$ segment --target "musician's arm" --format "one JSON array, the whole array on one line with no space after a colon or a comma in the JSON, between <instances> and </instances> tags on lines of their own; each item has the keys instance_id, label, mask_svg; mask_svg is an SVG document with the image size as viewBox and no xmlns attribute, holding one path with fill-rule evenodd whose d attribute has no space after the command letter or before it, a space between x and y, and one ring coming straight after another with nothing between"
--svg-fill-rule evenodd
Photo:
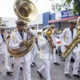
<instances>
[{"instance_id":1,"label":"musician's arm","mask_svg":"<svg viewBox=\"0 0 80 80\"><path fill-rule=\"evenodd\" d=\"M46 46L47 42L43 37L40 39L38 39L38 42L39 48L44 48Z\"/></svg>"},{"instance_id":2,"label":"musician's arm","mask_svg":"<svg viewBox=\"0 0 80 80\"><path fill-rule=\"evenodd\" d=\"M52 37L53 43L56 47L57 41L56 43L56 39L54 35Z\"/></svg>"},{"instance_id":3,"label":"musician's arm","mask_svg":"<svg viewBox=\"0 0 80 80\"><path fill-rule=\"evenodd\" d=\"M66 29L64 29L62 33L61 32L61 36L60 34L59 37L61 41L62 44L65 45L66 45L64 38L65 36L66 38Z\"/></svg>"},{"instance_id":4,"label":"musician's arm","mask_svg":"<svg viewBox=\"0 0 80 80\"><path fill-rule=\"evenodd\" d=\"M1 34L0 37L0 44L2 44L4 42L2 38L1 39Z\"/></svg>"},{"instance_id":5,"label":"musician's arm","mask_svg":"<svg viewBox=\"0 0 80 80\"><path fill-rule=\"evenodd\" d=\"M36 38L37 38L37 33L35 32L30 28L29 27L28 32L31 34Z\"/></svg>"},{"instance_id":6,"label":"musician's arm","mask_svg":"<svg viewBox=\"0 0 80 80\"><path fill-rule=\"evenodd\" d=\"M9 43L9 47L13 49L17 49L21 47L19 46L20 44L19 43L15 43L15 36L11 35L10 38Z\"/></svg>"},{"instance_id":7,"label":"musician's arm","mask_svg":"<svg viewBox=\"0 0 80 80\"><path fill-rule=\"evenodd\" d=\"M3 40L0 40L0 44L4 43L3 42Z\"/></svg>"}]
</instances>

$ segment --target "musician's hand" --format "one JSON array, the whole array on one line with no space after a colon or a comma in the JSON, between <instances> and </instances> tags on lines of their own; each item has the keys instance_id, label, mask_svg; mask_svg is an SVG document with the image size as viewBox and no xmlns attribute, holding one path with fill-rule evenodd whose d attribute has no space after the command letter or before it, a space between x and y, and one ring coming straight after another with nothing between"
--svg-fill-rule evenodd
<instances>
[{"instance_id":1,"label":"musician's hand","mask_svg":"<svg viewBox=\"0 0 80 80\"><path fill-rule=\"evenodd\" d=\"M3 42L5 42L5 39L3 39Z\"/></svg>"},{"instance_id":2,"label":"musician's hand","mask_svg":"<svg viewBox=\"0 0 80 80\"><path fill-rule=\"evenodd\" d=\"M24 42L26 41L22 41L19 45L20 47L24 46Z\"/></svg>"},{"instance_id":3,"label":"musician's hand","mask_svg":"<svg viewBox=\"0 0 80 80\"><path fill-rule=\"evenodd\" d=\"M55 44L54 46L53 44L53 49L56 48Z\"/></svg>"},{"instance_id":4,"label":"musician's hand","mask_svg":"<svg viewBox=\"0 0 80 80\"><path fill-rule=\"evenodd\" d=\"M53 38L51 36L47 36L51 39Z\"/></svg>"},{"instance_id":5,"label":"musician's hand","mask_svg":"<svg viewBox=\"0 0 80 80\"><path fill-rule=\"evenodd\" d=\"M51 36L49 36L47 37L48 41L48 42L52 42L52 40Z\"/></svg>"},{"instance_id":6,"label":"musician's hand","mask_svg":"<svg viewBox=\"0 0 80 80\"><path fill-rule=\"evenodd\" d=\"M65 48L71 49L70 48L68 45L65 45Z\"/></svg>"},{"instance_id":7,"label":"musician's hand","mask_svg":"<svg viewBox=\"0 0 80 80\"><path fill-rule=\"evenodd\" d=\"M8 37L7 35L7 39L9 39L10 38L10 34Z\"/></svg>"}]
</instances>

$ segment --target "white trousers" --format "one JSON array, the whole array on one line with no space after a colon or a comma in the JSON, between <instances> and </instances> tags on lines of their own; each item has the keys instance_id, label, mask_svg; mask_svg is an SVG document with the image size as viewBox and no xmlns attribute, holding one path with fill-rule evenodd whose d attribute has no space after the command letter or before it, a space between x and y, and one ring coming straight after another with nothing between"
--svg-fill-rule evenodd
<instances>
[{"instance_id":1,"label":"white trousers","mask_svg":"<svg viewBox=\"0 0 80 80\"><path fill-rule=\"evenodd\" d=\"M40 72L44 71L45 76L46 80L51 80L50 73L50 61L47 59L41 61L43 61L43 66L39 69L37 70Z\"/></svg>"},{"instance_id":2,"label":"white trousers","mask_svg":"<svg viewBox=\"0 0 80 80\"><path fill-rule=\"evenodd\" d=\"M52 59L54 63L58 61L57 60L56 49L54 49L53 52Z\"/></svg>"},{"instance_id":3,"label":"white trousers","mask_svg":"<svg viewBox=\"0 0 80 80\"><path fill-rule=\"evenodd\" d=\"M65 74L68 73L69 73L70 65L70 61L72 56L74 56L75 61L73 65L73 74L78 74L79 64L79 53L77 52L75 53L70 53L70 55L68 55L68 56L65 60Z\"/></svg>"},{"instance_id":4,"label":"white trousers","mask_svg":"<svg viewBox=\"0 0 80 80\"><path fill-rule=\"evenodd\" d=\"M35 62L35 56L37 55L38 51L38 49L36 44L35 42L33 49L32 50L31 59L31 63L34 62Z\"/></svg>"},{"instance_id":5,"label":"white trousers","mask_svg":"<svg viewBox=\"0 0 80 80\"><path fill-rule=\"evenodd\" d=\"M6 70L6 71L10 71L9 58L9 54L7 50L8 49L6 49L2 51L3 53L3 57Z\"/></svg>"},{"instance_id":6,"label":"white trousers","mask_svg":"<svg viewBox=\"0 0 80 80\"><path fill-rule=\"evenodd\" d=\"M79 55L79 62L80 60L80 51L78 51Z\"/></svg>"},{"instance_id":7,"label":"white trousers","mask_svg":"<svg viewBox=\"0 0 80 80\"><path fill-rule=\"evenodd\" d=\"M32 51L31 58L31 63L36 61L34 59L35 56L34 51Z\"/></svg>"},{"instance_id":8,"label":"white trousers","mask_svg":"<svg viewBox=\"0 0 80 80\"><path fill-rule=\"evenodd\" d=\"M12 57L11 65L12 63L15 67L14 57ZM22 63L20 67L23 68L23 67Z\"/></svg>"},{"instance_id":9,"label":"white trousers","mask_svg":"<svg viewBox=\"0 0 80 80\"><path fill-rule=\"evenodd\" d=\"M24 62L20 63L22 62L16 62L15 60L14 73L14 77L13 75L14 79L14 80L18 80L19 78L20 67L22 63L23 69L23 74L24 80L31 80L31 73L30 64L30 60L28 61Z\"/></svg>"}]
</instances>

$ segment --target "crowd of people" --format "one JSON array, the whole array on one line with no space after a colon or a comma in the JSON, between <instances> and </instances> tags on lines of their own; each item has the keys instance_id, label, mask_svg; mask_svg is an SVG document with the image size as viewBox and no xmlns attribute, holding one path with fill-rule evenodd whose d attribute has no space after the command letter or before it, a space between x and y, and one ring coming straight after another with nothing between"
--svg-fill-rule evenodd
<instances>
[{"instance_id":1,"label":"crowd of people","mask_svg":"<svg viewBox=\"0 0 80 80\"><path fill-rule=\"evenodd\" d=\"M44 80L44 77L42 73L44 71L45 76L46 80L51 80L50 71L50 65L51 61L56 65L60 65L60 64L57 58L57 54L55 53L59 53L61 57L62 53L66 50L64 49L70 49L70 46L69 45L73 40L76 36L77 34L76 25L76 21L74 20L69 21L69 27L64 29L60 35L57 35L56 30L56 29L55 25L48 25L44 27L43 26L42 32L38 32L36 31L34 26L28 27L27 28L27 34L24 30L25 24L22 20L17 20L16 23L16 30L14 32L10 33L11 34L6 33L5 28L1 27L0 28L0 55L3 55L3 60L5 65L6 71L8 76L13 76L14 78L12 79L17 80L19 80L19 75L20 69L23 70L23 75L24 79L22 80L31 80L31 67L36 67L35 55L38 54L40 58L43 63L43 64L37 71L38 75L39 73L40 78L43 78ZM74 58L73 71L73 76L77 78L80 78L80 76L78 72L79 71L80 59L80 45L78 44L76 45L75 46L75 47L71 52L65 59L64 66L65 64L64 71L65 77L71 78L70 71L70 61L72 57ZM8 49L8 48L15 49L13 50L18 49L24 45L24 41L28 40L28 37L32 37L32 35L35 39L34 44L32 49L27 53L23 56L19 57L15 57L9 54ZM11 69L9 61L9 57L13 58L12 59L12 64L13 70ZM51 34L47 34L49 30L50 33L51 31Z\"/></svg>"}]
</instances>

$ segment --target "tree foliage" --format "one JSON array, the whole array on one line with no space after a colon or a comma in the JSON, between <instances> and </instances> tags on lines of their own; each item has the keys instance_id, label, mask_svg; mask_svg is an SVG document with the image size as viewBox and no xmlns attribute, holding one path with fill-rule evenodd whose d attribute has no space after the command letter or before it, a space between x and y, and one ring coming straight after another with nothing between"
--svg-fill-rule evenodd
<instances>
[{"instance_id":1,"label":"tree foliage","mask_svg":"<svg viewBox=\"0 0 80 80\"><path fill-rule=\"evenodd\" d=\"M69 5L72 1L73 7L73 12L75 13L79 12L80 14L80 0L66 0L66 1Z\"/></svg>"},{"instance_id":2,"label":"tree foliage","mask_svg":"<svg viewBox=\"0 0 80 80\"><path fill-rule=\"evenodd\" d=\"M0 16L0 25L2 22L2 18Z\"/></svg>"}]
</instances>

